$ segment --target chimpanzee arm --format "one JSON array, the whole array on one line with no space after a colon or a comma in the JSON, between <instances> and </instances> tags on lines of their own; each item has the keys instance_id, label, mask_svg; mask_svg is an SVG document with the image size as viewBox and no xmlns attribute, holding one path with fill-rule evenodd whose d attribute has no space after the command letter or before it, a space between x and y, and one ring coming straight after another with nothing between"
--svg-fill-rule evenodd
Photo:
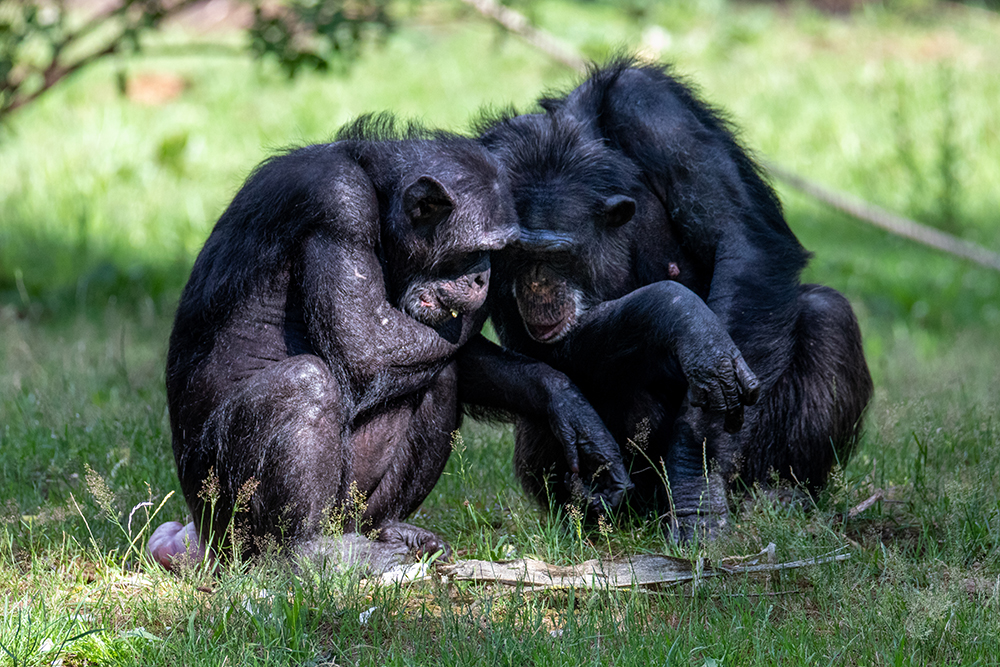
<instances>
[{"instance_id":1,"label":"chimpanzee arm","mask_svg":"<svg viewBox=\"0 0 1000 667\"><path fill-rule=\"evenodd\" d=\"M500 411L519 416L547 419L553 433L563 446L568 467L573 475L579 475L581 457L587 470L600 471L595 477L594 504L598 510L602 504L611 509L619 505L632 485L624 465L618 445L595 411L567 376L543 363L504 349L479 335L468 342L458 354L459 376L459 399L463 404Z\"/></svg>"},{"instance_id":2,"label":"chimpanzee arm","mask_svg":"<svg viewBox=\"0 0 1000 667\"><path fill-rule=\"evenodd\" d=\"M582 314L580 322L565 342L567 360L582 360L573 364L573 377L590 377L587 382L601 382L608 369L621 365L658 363L676 357L689 384L690 404L725 413L725 429L735 433L743 424L743 406L756 403L759 392L759 383L731 338L716 316L696 294L676 281L662 281L638 289L618 299L604 302Z\"/></svg>"},{"instance_id":3,"label":"chimpanzee arm","mask_svg":"<svg viewBox=\"0 0 1000 667\"><path fill-rule=\"evenodd\" d=\"M716 112L695 98L687 88L656 67L623 67L601 73L568 97L565 112L583 117L597 118L598 132L639 166L646 184L662 203L688 256L706 267L713 279L705 301L755 368L775 336L754 336L758 331L783 332L794 322L798 276L809 256L786 225L776 196L760 175L757 167Z\"/></svg>"},{"instance_id":4,"label":"chimpanzee arm","mask_svg":"<svg viewBox=\"0 0 1000 667\"><path fill-rule=\"evenodd\" d=\"M317 353L335 368L342 368L359 396L373 390L379 393L373 400L386 400L408 394L428 384L458 348L444 339L434 330L395 308L387 300L382 269L375 253L380 231L379 213L374 189L366 173L358 166L345 158L322 185L322 223L304 240L298 269L303 293L305 322L309 338Z\"/></svg>"}]
</instances>

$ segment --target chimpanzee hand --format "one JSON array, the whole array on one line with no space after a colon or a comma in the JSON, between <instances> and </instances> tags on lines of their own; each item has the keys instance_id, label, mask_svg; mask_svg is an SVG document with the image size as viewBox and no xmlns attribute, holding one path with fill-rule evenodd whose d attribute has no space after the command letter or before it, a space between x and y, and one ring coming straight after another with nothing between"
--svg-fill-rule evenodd
<instances>
[{"instance_id":1,"label":"chimpanzee hand","mask_svg":"<svg viewBox=\"0 0 1000 667\"><path fill-rule=\"evenodd\" d=\"M729 433L737 433L742 426L744 419L744 405L754 405L759 397L759 381L746 363L740 351L710 310L705 305L704 312L692 316L690 332L676 340L676 354L689 384L689 404L710 412L725 412L724 429Z\"/></svg>"},{"instance_id":2,"label":"chimpanzee hand","mask_svg":"<svg viewBox=\"0 0 1000 667\"><path fill-rule=\"evenodd\" d=\"M622 459L620 449L601 419L576 387L564 377L547 381L546 386L549 393L549 423L553 433L562 445L572 481L581 480L581 458L587 479L582 479L590 488L590 503L592 511L601 512L617 507L623 500L624 496L633 486Z\"/></svg>"}]
</instances>

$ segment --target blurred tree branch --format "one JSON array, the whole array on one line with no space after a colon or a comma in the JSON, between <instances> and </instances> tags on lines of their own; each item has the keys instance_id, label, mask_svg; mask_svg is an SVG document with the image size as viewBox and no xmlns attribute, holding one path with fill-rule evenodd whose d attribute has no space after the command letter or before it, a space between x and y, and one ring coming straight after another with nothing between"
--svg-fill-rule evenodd
<instances>
[{"instance_id":1,"label":"blurred tree branch","mask_svg":"<svg viewBox=\"0 0 1000 667\"><path fill-rule=\"evenodd\" d=\"M91 13L75 4L73 9L68 8L66 0L0 0L0 118L37 99L59 83L95 61L109 56L141 51L143 37L161 29L166 21L183 13L205 0L115 0L91 3ZM247 29L247 49L257 58L273 58L290 77L304 68L326 70L337 64L345 65L355 59L366 41L391 29L392 24L388 10L389 0L233 0L253 5L253 21Z\"/></svg>"}]
</instances>

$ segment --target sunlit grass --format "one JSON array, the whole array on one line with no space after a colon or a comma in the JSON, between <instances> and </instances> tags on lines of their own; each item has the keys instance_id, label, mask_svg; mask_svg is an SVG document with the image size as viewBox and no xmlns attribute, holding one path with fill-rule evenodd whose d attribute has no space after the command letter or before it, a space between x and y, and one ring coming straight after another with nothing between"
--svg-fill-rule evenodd
<instances>
[{"instance_id":1,"label":"sunlit grass","mask_svg":"<svg viewBox=\"0 0 1000 667\"><path fill-rule=\"evenodd\" d=\"M174 578L147 564L129 545L167 493L175 492L152 523L185 516L169 448L161 369L166 318L156 316L145 324L108 308L101 321L44 327L19 319L7 309L0 346L0 485L7 500L0 532L0 643L24 664L41 664L55 655L40 648L98 629L61 649L67 664L221 664L226 659L273 665L331 661L341 664L474 664L531 661L637 664L686 656L699 665L709 658L740 664L803 664L907 662L974 662L995 652L1000 542L996 441L995 350L983 336L970 332L938 357L928 358L905 336L890 338L874 363L880 380L865 437L857 454L811 511L762 498L733 514L729 532L715 543L678 551L646 517L625 518L605 534L593 528L578 533L563 507L545 511L526 500L513 475L511 433L469 424L437 487L413 519L450 539L459 557L501 559L533 556L561 564L648 551L717 558L756 552L774 541L781 561L814 556L847 544L853 555L847 562L767 576L722 579L650 593L566 591L525 593L465 584L420 584L409 588L374 590L342 577L290 576L286 569L232 567L213 577ZM858 517L845 519L846 511L879 489L886 498ZM88 480L87 465L101 477ZM366 624L358 619L374 606Z\"/></svg>"}]
</instances>

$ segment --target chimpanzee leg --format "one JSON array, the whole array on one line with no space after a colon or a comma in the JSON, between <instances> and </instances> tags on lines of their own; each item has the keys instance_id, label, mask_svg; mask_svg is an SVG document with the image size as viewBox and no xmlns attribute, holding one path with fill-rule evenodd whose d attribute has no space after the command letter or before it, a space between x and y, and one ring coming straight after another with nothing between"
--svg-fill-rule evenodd
<instances>
[{"instance_id":1,"label":"chimpanzee leg","mask_svg":"<svg viewBox=\"0 0 1000 667\"><path fill-rule=\"evenodd\" d=\"M243 554L259 552L270 535L280 542L297 540L318 530L324 511L343 500L351 473L350 449L345 446L345 421L340 388L325 363L315 356L301 355L276 363L247 380L236 393L210 413L198 447L179 462L179 472L199 534L206 543L227 545L232 534L238 537ZM229 530L231 521L236 532ZM212 471L205 480L205 471Z\"/></svg>"},{"instance_id":2,"label":"chimpanzee leg","mask_svg":"<svg viewBox=\"0 0 1000 667\"><path fill-rule=\"evenodd\" d=\"M727 513L724 478L749 486L758 482L766 485L774 473L785 480L804 484L810 492L822 487L833 464L847 459L857 439L863 411L872 393L871 379L863 356L859 326L847 300L833 289L816 285L803 285L798 295L799 315L793 332L794 346L790 364L771 387L765 389L758 404L747 408L745 427L732 436L723 430L721 417L688 407L686 400L676 424L666 460L676 535L683 539L689 539L693 529L712 531Z\"/></svg>"},{"instance_id":3,"label":"chimpanzee leg","mask_svg":"<svg viewBox=\"0 0 1000 667\"><path fill-rule=\"evenodd\" d=\"M664 485L668 486L668 492L658 504L659 508L667 512L669 533L678 541L689 541L697 534L708 537L725 525L728 509L726 490L719 454L728 450L735 436L725 432L721 415L709 415L691 405L686 397L669 436L669 445L663 458L662 467L665 471Z\"/></svg>"},{"instance_id":4,"label":"chimpanzee leg","mask_svg":"<svg viewBox=\"0 0 1000 667\"><path fill-rule=\"evenodd\" d=\"M366 507L359 529L367 533L372 527L378 531L376 541L392 546L404 546L406 551L428 554L441 550L448 551L448 545L433 532L400 521L417 509L433 488L441 475L452 449L452 433L458 428L457 379L456 366L452 364L441 371L429 389L411 406L403 405L395 410L388 410L379 417L359 427L351 440L355 459L354 473L359 489L366 497Z\"/></svg>"},{"instance_id":5,"label":"chimpanzee leg","mask_svg":"<svg viewBox=\"0 0 1000 667\"><path fill-rule=\"evenodd\" d=\"M748 485L758 482L766 484L774 472L782 479L805 485L812 492L823 486L833 464L846 462L858 439L863 411L872 395L873 385L864 357L858 323L846 298L835 290L820 285L802 285L799 294L800 313L795 328L795 347L792 362L775 384L762 394L761 402L753 408L746 427L738 436L742 441L740 479Z\"/></svg>"}]
</instances>

